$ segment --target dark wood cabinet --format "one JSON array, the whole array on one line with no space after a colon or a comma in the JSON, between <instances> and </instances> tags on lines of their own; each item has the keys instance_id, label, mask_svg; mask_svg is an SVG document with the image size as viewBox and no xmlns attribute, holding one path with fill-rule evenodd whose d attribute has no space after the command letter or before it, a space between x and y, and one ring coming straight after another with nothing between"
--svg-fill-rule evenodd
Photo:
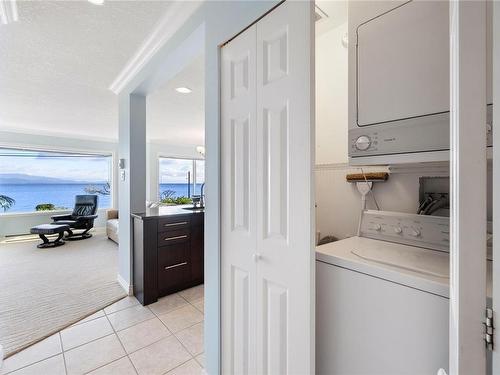
<instances>
[{"instance_id":1,"label":"dark wood cabinet","mask_svg":"<svg viewBox=\"0 0 500 375\"><path fill-rule=\"evenodd\" d=\"M158 298L202 283L204 279L204 215L202 211L185 214L176 214L164 216L140 214L133 214L133 267L134 293L138 300L144 305L156 302Z\"/></svg>"}]
</instances>

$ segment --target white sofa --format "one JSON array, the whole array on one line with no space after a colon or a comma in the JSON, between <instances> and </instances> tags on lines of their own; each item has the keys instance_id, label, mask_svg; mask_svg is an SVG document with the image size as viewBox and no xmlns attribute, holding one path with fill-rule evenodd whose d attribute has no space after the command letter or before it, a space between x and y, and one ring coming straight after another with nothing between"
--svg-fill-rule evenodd
<instances>
[{"instance_id":1,"label":"white sofa","mask_svg":"<svg viewBox=\"0 0 500 375\"><path fill-rule=\"evenodd\" d=\"M118 244L119 240L118 239L119 224L118 215L118 210L111 209L107 211L106 233L108 238Z\"/></svg>"}]
</instances>

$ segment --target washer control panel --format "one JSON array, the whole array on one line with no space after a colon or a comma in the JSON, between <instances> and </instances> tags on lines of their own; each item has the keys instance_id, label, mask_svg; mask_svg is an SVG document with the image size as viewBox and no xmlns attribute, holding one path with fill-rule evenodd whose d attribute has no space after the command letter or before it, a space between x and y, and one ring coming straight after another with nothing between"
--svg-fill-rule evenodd
<instances>
[{"instance_id":1,"label":"washer control panel","mask_svg":"<svg viewBox=\"0 0 500 375\"><path fill-rule=\"evenodd\" d=\"M397 212L384 211L366 210L363 214L361 225L361 236L376 239L444 251L449 251L449 243L450 239L449 226L449 217L444 217L401 213Z\"/></svg>"}]
</instances>

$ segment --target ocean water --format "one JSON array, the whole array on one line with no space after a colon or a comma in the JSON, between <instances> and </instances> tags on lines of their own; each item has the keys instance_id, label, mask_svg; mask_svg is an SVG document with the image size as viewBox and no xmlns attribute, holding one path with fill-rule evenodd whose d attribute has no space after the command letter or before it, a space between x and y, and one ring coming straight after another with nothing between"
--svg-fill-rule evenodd
<instances>
[{"instance_id":1,"label":"ocean water","mask_svg":"<svg viewBox=\"0 0 500 375\"><path fill-rule=\"evenodd\" d=\"M75 195L82 194L86 194L85 189L90 184L0 184L0 195L6 195L16 200L15 204L7 212L31 212L35 210L36 205L44 203L51 203L58 207L70 209L74 206ZM159 192L170 190L174 191L174 197L183 196L188 196L188 189L187 184L159 184ZM110 208L112 204L111 196L99 195L99 208ZM199 194L200 186L199 183L196 187L196 194ZM104 186L101 184L93 184L93 186ZM191 195L195 194L191 188ZM0 208L0 213L4 212Z\"/></svg>"}]
</instances>

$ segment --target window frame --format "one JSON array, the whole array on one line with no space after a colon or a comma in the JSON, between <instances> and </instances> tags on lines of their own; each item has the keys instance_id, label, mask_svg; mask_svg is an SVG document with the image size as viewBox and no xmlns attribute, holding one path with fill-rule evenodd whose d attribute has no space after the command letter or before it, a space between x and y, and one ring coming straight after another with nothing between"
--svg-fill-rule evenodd
<instances>
[{"instance_id":1,"label":"window frame","mask_svg":"<svg viewBox=\"0 0 500 375\"><path fill-rule=\"evenodd\" d=\"M184 160L188 160L192 162L192 172L191 186L192 192L191 197L195 191L196 175L196 161L205 161L205 159L201 157L200 158L186 157L168 156L165 154L158 154L156 162L157 162L157 166L156 171L157 175L156 192L157 192L156 196L156 200L161 200L160 193L161 195L160 188L161 182L160 163L161 159L171 159Z\"/></svg>"}]
</instances>

